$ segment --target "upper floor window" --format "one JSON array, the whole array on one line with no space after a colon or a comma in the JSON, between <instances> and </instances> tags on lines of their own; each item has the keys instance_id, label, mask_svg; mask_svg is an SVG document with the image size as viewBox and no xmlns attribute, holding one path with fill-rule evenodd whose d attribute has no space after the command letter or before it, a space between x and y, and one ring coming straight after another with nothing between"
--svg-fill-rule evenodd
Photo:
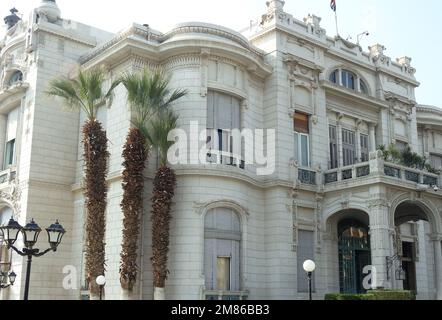
<instances>
[{"instance_id":1,"label":"upper floor window","mask_svg":"<svg viewBox=\"0 0 442 320\"><path fill-rule=\"evenodd\" d=\"M342 69L338 69L330 74L329 81L333 83L337 84L349 89L361 92L362 93L367 94L369 93L367 84L354 73L348 70Z\"/></svg>"},{"instance_id":2,"label":"upper floor window","mask_svg":"<svg viewBox=\"0 0 442 320\"><path fill-rule=\"evenodd\" d=\"M431 154L430 157L431 165L434 169L439 170L441 170L442 168L442 156L433 154Z\"/></svg>"},{"instance_id":3,"label":"upper floor window","mask_svg":"<svg viewBox=\"0 0 442 320\"><path fill-rule=\"evenodd\" d=\"M295 146L294 147L295 153L294 157L300 166L305 167L310 167L310 148L309 127L310 129L309 120L309 115L303 113L295 112L294 119L294 142Z\"/></svg>"},{"instance_id":4,"label":"upper floor window","mask_svg":"<svg viewBox=\"0 0 442 320\"><path fill-rule=\"evenodd\" d=\"M241 229L239 216L232 210L227 208L217 208L209 211L205 218L205 235L204 258L205 286L207 291L240 292L240 255ZM206 298L210 300L214 299L217 300L218 296L208 293Z\"/></svg>"},{"instance_id":5,"label":"upper floor window","mask_svg":"<svg viewBox=\"0 0 442 320\"><path fill-rule=\"evenodd\" d=\"M240 100L234 96L214 91L209 91L208 95L207 118L207 146L210 151L208 155L208 162L222 164L242 166L243 162L238 160L236 156L241 157L242 151L242 146L241 141L234 141L232 135L232 129L240 129L240 122L241 118L240 114L241 110L240 105Z\"/></svg>"},{"instance_id":6,"label":"upper floor window","mask_svg":"<svg viewBox=\"0 0 442 320\"><path fill-rule=\"evenodd\" d=\"M6 148L4 156L4 168L2 169L6 169L8 168L14 164L15 148L15 139L12 139L6 143Z\"/></svg>"},{"instance_id":7,"label":"upper floor window","mask_svg":"<svg viewBox=\"0 0 442 320\"><path fill-rule=\"evenodd\" d=\"M1 169L6 169L11 166L15 164L16 139L17 135L18 128L19 112L19 108L15 108L15 109L9 112L7 119L6 127L6 131L2 132L1 135L5 134L4 138L5 143L4 148L4 154L2 155L3 163L3 168Z\"/></svg>"},{"instance_id":8,"label":"upper floor window","mask_svg":"<svg viewBox=\"0 0 442 320\"><path fill-rule=\"evenodd\" d=\"M342 85L347 88L355 90L355 85L356 75L351 72L346 70L342 70L341 74L342 80Z\"/></svg>"},{"instance_id":9,"label":"upper floor window","mask_svg":"<svg viewBox=\"0 0 442 320\"><path fill-rule=\"evenodd\" d=\"M357 160L356 153L356 135L354 131L346 130L348 129L343 129L342 132L342 143L343 161L343 165L346 166L354 165L355 164Z\"/></svg>"},{"instance_id":10,"label":"upper floor window","mask_svg":"<svg viewBox=\"0 0 442 320\"><path fill-rule=\"evenodd\" d=\"M15 71L10 78L8 82L8 86L11 86L22 81L23 81L23 73L20 71Z\"/></svg>"}]
</instances>

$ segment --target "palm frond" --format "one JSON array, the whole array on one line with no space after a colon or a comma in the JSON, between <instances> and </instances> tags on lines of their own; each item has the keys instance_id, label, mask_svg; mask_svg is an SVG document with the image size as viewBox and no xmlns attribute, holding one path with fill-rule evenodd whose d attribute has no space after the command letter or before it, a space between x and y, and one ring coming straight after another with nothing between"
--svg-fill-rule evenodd
<instances>
[{"instance_id":1,"label":"palm frond","mask_svg":"<svg viewBox=\"0 0 442 320\"><path fill-rule=\"evenodd\" d=\"M166 112L162 112L155 120L153 120L150 126L149 135L150 143L153 147L157 148L160 156L160 165L166 165L167 161L167 152L170 147L174 144L174 141L169 141L168 138L169 133L177 127L178 116L171 110L167 110Z\"/></svg>"},{"instance_id":2,"label":"palm frond","mask_svg":"<svg viewBox=\"0 0 442 320\"><path fill-rule=\"evenodd\" d=\"M50 82L48 90L45 92L50 96L56 96L62 98L67 106L72 109L81 109L86 113L88 120L95 120L98 108L105 102L112 99L114 89L120 84L119 80L112 82L109 90L105 94L103 90L105 79L105 75L104 70L97 68L91 70L79 72L77 79L69 79L65 78L55 79Z\"/></svg>"}]
</instances>

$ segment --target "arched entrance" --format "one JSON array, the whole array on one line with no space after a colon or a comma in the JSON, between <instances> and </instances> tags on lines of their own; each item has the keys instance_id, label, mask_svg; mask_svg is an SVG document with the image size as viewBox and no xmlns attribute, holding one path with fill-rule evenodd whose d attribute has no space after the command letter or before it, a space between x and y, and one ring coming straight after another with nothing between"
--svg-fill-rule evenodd
<instances>
[{"instance_id":1,"label":"arched entrance","mask_svg":"<svg viewBox=\"0 0 442 320\"><path fill-rule=\"evenodd\" d=\"M414 201L404 201L396 207L394 215L394 221L396 232L395 244L394 244L396 251L395 253L399 259L395 272L397 275L397 270L400 270L402 274L401 278L395 280L402 280L402 288L405 290L410 290L417 293L418 289L416 269L416 265L420 260L420 241L425 241L425 239L420 239L419 228L424 228L423 233L431 232L432 227L430 223L430 218L426 211L428 209L421 203ZM421 221L425 222L417 224ZM400 282L396 285L400 286Z\"/></svg>"},{"instance_id":2,"label":"arched entrance","mask_svg":"<svg viewBox=\"0 0 442 320\"><path fill-rule=\"evenodd\" d=\"M328 227L333 236L336 240L332 242L332 250L337 253L336 258L331 257L332 267L334 269L338 267L334 276L339 278L339 291L342 293L364 293L364 278L368 275L363 273L365 267L371 265L371 252L369 232L369 216L365 211L354 209L348 209L337 212L328 219ZM337 284L338 282L332 281Z\"/></svg>"},{"instance_id":3,"label":"arched entrance","mask_svg":"<svg viewBox=\"0 0 442 320\"><path fill-rule=\"evenodd\" d=\"M344 219L339 222L338 227L339 255L340 289L342 293L361 293L365 292L363 285L364 274L363 271L365 267L371 264L370 242L368 232L368 226L355 219Z\"/></svg>"}]
</instances>

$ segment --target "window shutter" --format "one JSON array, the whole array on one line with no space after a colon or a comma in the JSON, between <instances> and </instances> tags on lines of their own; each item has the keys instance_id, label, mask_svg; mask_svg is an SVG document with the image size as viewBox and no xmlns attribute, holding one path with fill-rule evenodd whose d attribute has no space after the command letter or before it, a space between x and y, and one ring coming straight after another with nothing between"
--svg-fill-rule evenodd
<instances>
[{"instance_id":1,"label":"window shutter","mask_svg":"<svg viewBox=\"0 0 442 320\"><path fill-rule=\"evenodd\" d=\"M216 93L217 100L216 98L217 122L215 124L218 129L224 129L222 130L231 129L232 125L232 99L230 96L222 94Z\"/></svg>"},{"instance_id":2,"label":"window shutter","mask_svg":"<svg viewBox=\"0 0 442 320\"><path fill-rule=\"evenodd\" d=\"M19 114L19 108L16 108L10 112L9 113L7 119L7 121L6 142L16 139L17 133L18 122Z\"/></svg>"},{"instance_id":3,"label":"window shutter","mask_svg":"<svg viewBox=\"0 0 442 320\"><path fill-rule=\"evenodd\" d=\"M294 119L294 131L300 133L309 134L309 116L306 114L295 112Z\"/></svg>"},{"instance_id":4,"label":"window shutter","mask_svg":"<svg viewBox=\"0 0 442 320\"><path fill-rule=\"evenodd\" d=\"M356 156L355 136L355 132L350 131L345 129L344 128L342 132L343 138L343 147L342 145L343 150L344 166L349 166L355 164Z\"/></svg>"},{"instance_id":5,"label":"window shutter","mask_svg":"<svg viewBox=\"0 0 442 320\"><path fill-rule=\"evenodd\" d=\"M369 151L368 140L368 136L363 134L360 135L361 145L361 162L367 162L369 159Z\"/></svg>"},{"instance_id":6,"label":"window shutter","mask_svg":"<svg viewBox=\"0 0 442 320\"><path fill-rule=\"evenodd\" d=\"M330 150L330 169L334 169L338 167L337 145L337 128L334 126L329 126L329 130Z\"/></svg>"},{"instance_id":7,"label":"window shutter","mask_svg":"<svg viewBox=\"0 0 442 320\"><path fill-rule=\"evenodd\" d=\"M308 288L307 275L303 268L303 265L306 260L314 260L314 232L312 231L298 230L298 240L297 263L297 280L298 292L303 293L308 292ZM314 275L312 281L312 286L313 292L315 287Z\"/></svg>"},{"instance_id":8,"label":"window shutter","mask_svg":"<svg viewBox=\"0 0 442 320\"><path fill-rule=\"evenodd\" d=\"M213 91L209 91L207 97L207 126L206 124L207 129L214 129L215 127L215 118L214 120L215 112L215 94Z\"/></svg>"},{"instance_id":9,"label":"window shutter","mask_svg":"<svg viewBox=\"0 0 442 320\"><path fill-rule=\"evenodd\" d=\"M206 290L216 290L216 259L217 258L216 253L216 239L205 239L204 263L205 277L205 282Z\"/></svg>"}]
</instances>

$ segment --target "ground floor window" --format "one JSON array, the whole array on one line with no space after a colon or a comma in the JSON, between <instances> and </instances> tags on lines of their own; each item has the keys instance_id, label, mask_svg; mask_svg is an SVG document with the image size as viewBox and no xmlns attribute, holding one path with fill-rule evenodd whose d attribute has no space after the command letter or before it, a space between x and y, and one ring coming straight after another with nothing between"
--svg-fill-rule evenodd
<instances>
[{"instance_id":1,"label":"ground floor window","mask_svg":"<svg viewBox=\"0 0 442 320\"><path fill-rule=\"evenodd\" d=\"M218 292L222 292L222 298L226 300L234 300L241 299L237 293L241 292L240 274L240 256L241 234L240 221L238 215L232 210L225 208L216 208L208 212L205 219L204 261L206 299L211 300L219 300Z\"/></svg>"}]
</instances>

